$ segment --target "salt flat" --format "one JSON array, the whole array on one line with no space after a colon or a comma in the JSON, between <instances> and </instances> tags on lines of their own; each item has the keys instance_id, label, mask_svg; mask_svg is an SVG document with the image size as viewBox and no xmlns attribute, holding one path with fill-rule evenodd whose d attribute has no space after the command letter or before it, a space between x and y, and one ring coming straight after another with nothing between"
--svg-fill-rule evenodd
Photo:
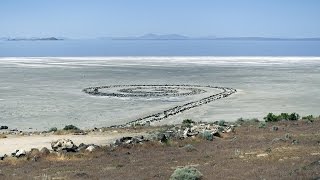
<instances>
[{"instance_id":1,"label":"salt flat","mask_svg":"<svg viewBox=\"0 0 320 180\"><path fill-rule=\"evenodd\" d=\"M26 58L20 57L0 58L0 119L1 125L6 125L10 128L44 130L55 126L60 128L68 124L73 124L82 128L88 128L121 124L149 114L156 113L168 108L200 98L196 96L152 98L132 98L96 97L85 94L81 90L88 87L121 84L190 84L219 86L235 88L239 91L230 97L195 108L167 119L161 123L174 123L186 118L191 118L197 121L209 121L222 120L233 121L240 117L251 118L256 117L260 119L269 112L296 112L303 115L308 114L318 115L320 95L319 87L320 81L320 57L199 57L194 56L190 57L40 57Z\"/></svg>"}]
</instances>

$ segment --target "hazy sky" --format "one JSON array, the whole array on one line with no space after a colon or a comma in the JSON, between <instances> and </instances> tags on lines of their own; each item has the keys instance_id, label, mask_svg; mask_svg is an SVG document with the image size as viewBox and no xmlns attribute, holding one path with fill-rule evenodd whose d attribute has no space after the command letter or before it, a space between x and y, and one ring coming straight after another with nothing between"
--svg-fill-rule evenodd
<instances>
[{"instance_id":1,"label":"hazy sky","mask_svg":"<svg viewBox=\"0 0 320 180\"><path fill-rule=\"evenodd\" d=\"M0 37L15 36L38 36L55 36L62 37L85 38L105 36L124 36L141 35L147 33L156 33L161 34L174 33L192 36L204 36L208 35L223 36L256 36L279 37L320 37L320 0L0 0Z\"/></svg>"}]
</instances>

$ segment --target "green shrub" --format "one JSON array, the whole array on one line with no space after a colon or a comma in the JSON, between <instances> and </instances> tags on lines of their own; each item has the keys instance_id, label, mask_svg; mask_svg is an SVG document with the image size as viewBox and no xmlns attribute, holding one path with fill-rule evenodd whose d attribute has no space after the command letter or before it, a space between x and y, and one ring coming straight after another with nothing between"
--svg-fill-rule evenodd
<instances>
[{"instance_id":1,"label":"green shrub","mask_svg":"<svg viewBox=\"0 0 320 180\"><path fill-rule=\"evenodd\" d=\"M218 123L219 126L224 126L225 125L225 121L224 120L220 120Z\"/></svg>"},{"instance_id":2,"label":"green shrub","mask_svg":"<svg viewBox=\"0 0 320 180\"><path fill-rule=\"evenodd\" d=\"M71 130L81 130L79 128L73 125L68 125L64 127L63 130L68 130L66 131Z\"/></svg>"},{"instance_id":3,"label":"green shrub","mask_svg":"<svg viewBox=\"0 0 320 180\"><path fill-rule=\"evenodd\" d=\"M258 128L266 128L266 122L260 122Z\"/></svg>"},{"instance_id":4,"label":"green shrub","mask_svg":"<svg viewBox=\"0 0 320 180\"><path fill-rule=\"evenodd\" d=\"M49 129L49 132L56 132L58 129L55 127L53 127Z\"/></svg>"},{"instance_id":5,"label":"green shrub","mask_svg":"<svg viewBox=\"0 0 320 180\"><path fill-rule=\"evenodd\" d=\"M237 124L241 124L245 122L245 119L241 117L242 118L238 118L236 121Z\"/></svg>"},{"instance_id":6,"label":"green shrub","mask_svg":"<svg viewBox=\"0 0 320 180\"><path fill-rule=\"evenodd\" d=\"M186 120L183 120L182 124L190 124L195 123L193 120L189 119L184 119Z\"/></svg>"},{"instance_id":7,"label":"green shrub","mask_svg":"<svg viewBox=\"0 0 320 180\"><path fill-rule=\"evenodd\" d=\"M310 115L302 117L303 120L313 120L314 119L313 115Z\"/></svg>"},{"instance_id":8,"label":"green shrub","mask_svg":"<svg viewBox=\"0 0 320 180\"><path fill-rule=\"evenodd\" d=\"M188 152L190 152L197 151L197 150L193 145L189 144L186 145L182 148L184 149Z\"/></svg>"},{"instance_id":9,"label":"green shrub","mask_svg":"<svg viewBox=\"0 0 320 180\"><path fill-rule=\"evenodd\" d=\"M212 133L208 131L204 131L202 134L202 138L210 141L213 141L213 134Z\"/></svg>"},{"instance_id":10,"label":"green shrub","mask_svg":"<svg viewBox=\"0 0 320 180\"><path fill-rule=\"evenodd\" d=\"M170 180L201 180L203 175L198 170L193 167L182 167L184 168L180 168L176 169L170 177Z\"/></svg>"},{"instance_id":11,"label":"green shrub","mask_svg":"<svg viewBox=\"0 0 320 180\"><path fill-rule=\"evenodd\" d=\"M284 113L279 114L281 115L276 115L272 113L270 113L265 117L264 118L265 122L276 122L281 120L294 121L298 120L300 119L300 115L296 113L290 113L292 114Z\"/></svg>"},{"instance_id":12,"label":"green shrub","mask_svg":"<svg viewBox=\"0 0 320 180\"><path fill-rule=\"evenodd\" d=\"M312 122L317 119L312 115L309 115L307 116L302 117L302 120L305 120L309 122ZM319 118L320 118L320 117L319 116Z\"/></svg>"},{"instance_id":13,"label":"green shrub","mask_svg":"<svg viewBox=\"0 0 320 180\"><path fill-rule=\"evenodd\" d=\"M300 119L300 115L296 113L293 113L289 115L289 120L294 121L296 121Z\"/></svg>"},{"instance_id":14,"label":"green shrub","mask_svg":"<svg viewBox=\"0 0 320 180\"><path fill-rule=\"evenodd\" d=\"M274 115L273 113L269 113L266 117L264 117L265 122L274 122L279 121L278 116Z\"/></svg>"},{"instance_id":15,"label":"green shrub","mask_svg":"<svg viewBox=\"0 0 320 180\"><path fill-rule=\"evenodd\" d=\"M191 124L195 123L193 120L189 119L185 119L184 121L183 119L182 126L190 128L191 127L193 126Z\"/></svg>"}]
</instances>

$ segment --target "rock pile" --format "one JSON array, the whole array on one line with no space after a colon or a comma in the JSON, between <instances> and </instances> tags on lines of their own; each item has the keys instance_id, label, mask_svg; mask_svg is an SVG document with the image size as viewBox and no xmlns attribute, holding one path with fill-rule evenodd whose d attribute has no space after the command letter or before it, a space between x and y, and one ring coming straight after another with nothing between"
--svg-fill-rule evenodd
<instances>
[{"instance_id":1,"label":"rock pile","mask_svg":"<svg viewBox=\"0 0 320 180\"><path fill-rule=\"evenodd\" d=\"M171 139L177 139L192 138L198 136L208 140L213 140L215 136L216 137L221 137L221 133L228 133L233 131L235 126L225 123L221 125L220 125L212 123L206 123L204 122L198 123L192 122L194 123L190 123L179 125L174 125L174 126L161 131L152 133L145 137L144 136L128 137L123 137L119 139L116 140L111 146L131 145L136 144L142 144L147 141L158 141L164 143Z\"/></svg>"},{"instance_id":2,"label":"rock pile","mask_svg":"<svg viewBox=\"0 0 320 180\"><path fill-rule=\"evenodd\" d=\"M112 146L130 145L137 144L143 144L141 143L145 142L150 140L144 138L144 136L139 136L133 137L127 136L116 140Z\"/></svg>"},{"instance_id":3,"label":"rock pile","mask_svg":"<svg viewBox=\"0 0 320 180\"><path fill-rule=\"evenodd\" d=\"M200 136L204 138L209 140L213 140L214 137L221 137L221 133L227 133L233 131L234 127L233 125L229 125L225 124L221 125L210 123L206 123L203 122L199 123L191 123L179 125L176 125L163 132L159 132L158 136L157 136L159 141L163 142L171 138L177 138L181 139L186 138Z\"/></svg>"},{"instance_id":4,"label":"rock pile","mask_svg":"<svg viewBox=\"0 0 320 180\"><path fill-rule=\"evenodd\" d=\"M53 141L51 144L51 148L55 151L63 151L72 152L76 152L78 148L73 142L72 140L68 139L60 139L56 141Z\"/></svg>"}]
</instances>

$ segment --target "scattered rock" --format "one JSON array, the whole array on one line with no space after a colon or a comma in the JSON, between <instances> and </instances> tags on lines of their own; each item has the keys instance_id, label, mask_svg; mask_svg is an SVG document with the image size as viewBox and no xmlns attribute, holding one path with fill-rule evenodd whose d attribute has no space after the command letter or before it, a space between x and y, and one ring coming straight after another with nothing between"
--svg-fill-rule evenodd
<instances>
[{"instance_id":1,"label":"scattered rock","mask_svg":"<svg viewBox=\"0 0 320 180\"><path fill-rule=\"evenodd\" d=\"M25 156L27 153L25 150L21 149L20 150L16 150L16 152L12 154L14 154L14 158L15 157L19 158Z\"/></svg>"},{"instance_id":2,"label":"scattered rock","mask_svg":"<svg viewBox=\"0 0 320 180\"><path fill-rule=\"evenodd\" d=\"M299 144L299 141L294 139L293 141L292 139L292 144L294 145Z\"/></svg>"},{"instance_id":3,"label":"scattered rock","mask_svg":"<svg viewBox=\"0 0 320 180\"><path fill-rule=\"evenodd\" d=\"M145 141L147 141L144 137L144 136L131 137L129 136L127 137L123 137L119 139L116 140L114 144L114 145L118 146L122 145L137 144L141 144Z\"/></svg>"},{"instance_id":4,"label":"scattered rock","mask_svg":"<svg viewBox=\"0 0 320 180\"><path fill-rule=\"evenodd\" d=\"M77 173L73 176L78 179L78 178L83 179L90 179L90 175L86 174L88 173L80 172L82 173Z\"/></svg>"},{"instance_id":5,"label":"scattered rock","mask_svg":"<svg viewBox=\"0 0 320 180\"><path fill-rule=\"evenodd\" d=\"M261 153L263 154L258 154L255 156L260 157L267 157L269 155L266 153Z\"/></svg>"},{"instance_id":6,"label":"scattered rock","mask_svg":"<svg viewBox=\"0 0 320 180\"><path fill-rule=\"evenodd\" d=\"M33 148L27 153L29 157L31 157L38 156L40 153L39 149L35 148Z\"/></svg>"},{"instance_id":7,"label":"scattered rock","mask_svg":"<svg viewBox=\"0 0 320 180\"><path fill-rule=\"evenodd\" d=\"M86 148L90 145L87 145L83 143L81 143L78 147L77 151L82 151L86 150Z\"/></svg>"},{"instance_id":8,"label":"scattered rock","mask_svg":"<svg viewBox=\"0 0 320 180\"><path fill-rule=\"evenodd\" d=\"M60 139L56 141L52 141L51 146L54 151L60 151L64 150L68 152L76 152L78 147L74 144L72 140L68 139Z\"/></svg>"},{"instance_id":9,"label":"scattered rock","mask_svg":"<svg viewBox=\"0 0 320 180\"><path fill-rule=\"evenodd\" d=\"M169 140L168 139L165 134L161 133L158 135L158 140L163 143L165 143Z\"/></svg>"},{"instance_id":10,"label":"scattered rock","mask_svg":"<svg viewBox=\"0 0 320 180\"><path fill-rule=\"evenodd\" d=\"M87 147L86 150L87 151L91 152L95 150L96 148L96 146L92 145L91 145Z\"/></svg>"},{"instance_id":11,"label":"scattered rock","mask_svg":"<svg viewBox=\"0 0 320 180\"><path fill-rule=\"evenodd\" d=\"M274 138L272 141L272 143L283 142L287 141L286 140L282 138Z\"/></svg>"},{"instance_id":12,"label":"scattered rock","mask_svg":"<svg viewBox=\"0 0 320 180\"><path fill-rule=\"evenodd\" d=\"M7 156L6 154L0 154L0 160L4 160Z\"/></svg>"},{"instance_id":13,"label":"scattered rock","mask_svg":"<svg viewBox=\"0 0 320 180\"><path fill-rule=\"evenodd\" d=\"M285 135L284 139L287 140L289 140L293 137L288 133L286 134Z\"/></svg>"},{"instance_id":14,"label":"scattered rock","mask_svg":"<svg viewBox=\"0 0 320 180\"><path fill-rule=\"evenodd\" d=\"M8 129L8 126L0 126L0 130L3 130Z\"/></svg>"},{"instance_id":15,"label":"scattered rock","mask_svg":"<svg viewBox=\"0 0 320 180\"><path fill-rule=\"evenodd\" d=\"M272 126L271 130L274 131L278 131L280 129L276 126Z\"/></svg>"},{"instance_id":16,"label":"scattered rock","mask_svg":"<svg viewBox=\"0 0 320 180\"><path fill-rule=\"evenodd\" d=\"M44 147L40 150L41 155L46 156L50 154L50 150L48 148Z\"/></svg>"}]
</instances>

